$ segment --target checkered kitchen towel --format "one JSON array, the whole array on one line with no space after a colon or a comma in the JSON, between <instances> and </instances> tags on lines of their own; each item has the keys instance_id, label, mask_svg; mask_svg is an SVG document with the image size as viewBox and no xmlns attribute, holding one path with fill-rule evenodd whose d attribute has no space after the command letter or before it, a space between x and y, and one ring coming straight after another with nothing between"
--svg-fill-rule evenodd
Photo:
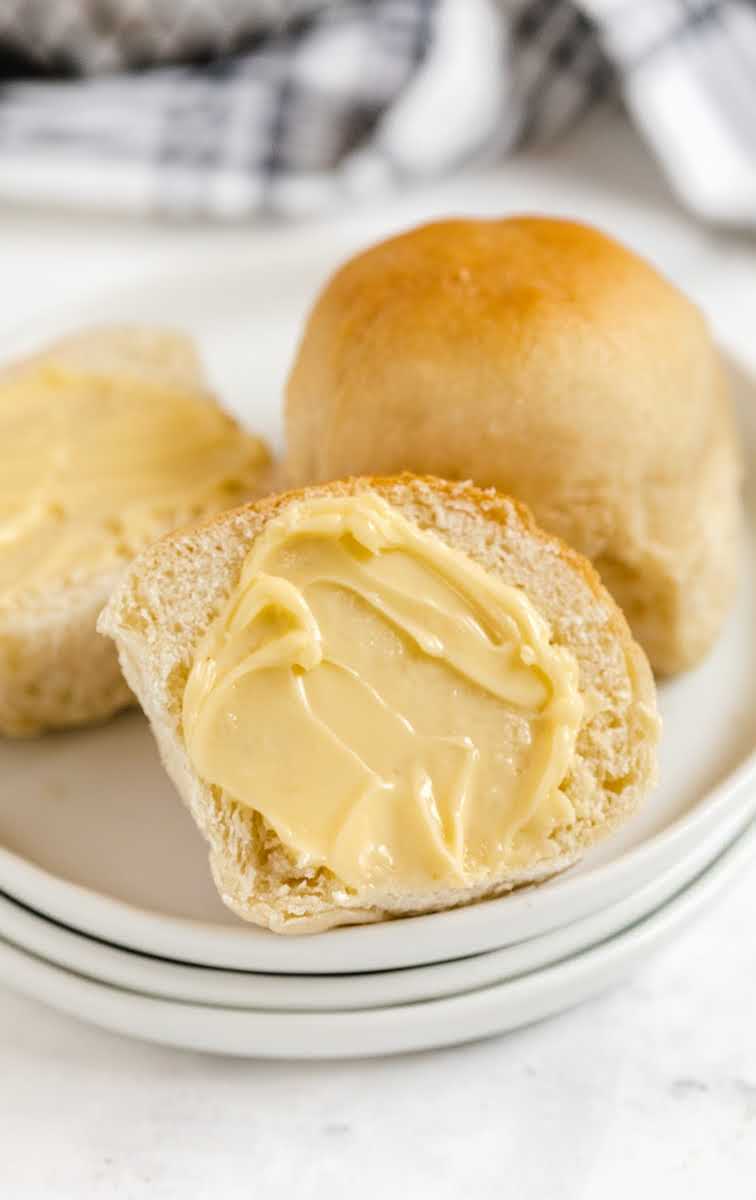
<instances>
[{"instance_id":1,"label":"checkered kitchen towel","mask_svg":"<svg viewBox=\"0 0 756 1200\"><path fill-rule=\"evenodd\" d=\"M756 226L756 0L293 0L0 0L0 199L233 219L251 214L298 215L400 182L434 175L499 156L521 145L555 138L611 90L618 88L684 202L706 218Z\"/></svg>"}]
</instances>

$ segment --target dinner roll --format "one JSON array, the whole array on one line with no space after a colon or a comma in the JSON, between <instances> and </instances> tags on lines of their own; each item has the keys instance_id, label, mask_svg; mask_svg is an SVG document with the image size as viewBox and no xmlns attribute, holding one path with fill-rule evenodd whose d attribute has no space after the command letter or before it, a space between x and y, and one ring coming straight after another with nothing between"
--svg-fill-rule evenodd
<instances>
[{"instance_id":1,"label":"dinner roll","mask_svg":"<svg viewBox=\"0 0 756 1200\"><path fill-rule=\"evenodd\" d=\"M271 459L262 441L243 431L214 401L192 340L174 331L135 326L114 326L79 331L0 373L0 438L4 462L0 474L0 734L19 737L104 719L134 700L120 672L113 646L96 634L96 620L125 564L143 547L166 531L261 493Z\"/></svg>"},{"instance_id":2,"label":"dinner roll","mask_svg":"<svg viewBox=\"0 0 756 1200\"><path fill-rule=\"evenodd\" d=\"M528 502L540 523L592 559L659 673L675 672L696 662L711 646L731 602L736 575L739 521L739 456L722 365L700 310L642 259L599 231L571 221L526 217L497 220L450 220L433 223L385 241L350 260L328 283L310 314L287 386L288 477L296 485L353 474L409 470L496 486Z\"/></svg>"},{"instance_id":3,"label":"dinner roll","mask_svg":"<svg viewBox=\"0 0 756 1200\"><path fill-rule=\"evenodd\" d=\"M536 526L525 507L491 489L408 475L391 479L352 479L262 500L159 540L130 565L101 617L99 629L116 640L123 670L151 722L165 766L208 841L213 875L223 900L241 917L280 932L307 933L339 925L452 907L546 879L568 866L631 814L654 780L658 725L653 679L644 653L631 637L626 621L587 561Z\"/></svg>"}]
</instances>

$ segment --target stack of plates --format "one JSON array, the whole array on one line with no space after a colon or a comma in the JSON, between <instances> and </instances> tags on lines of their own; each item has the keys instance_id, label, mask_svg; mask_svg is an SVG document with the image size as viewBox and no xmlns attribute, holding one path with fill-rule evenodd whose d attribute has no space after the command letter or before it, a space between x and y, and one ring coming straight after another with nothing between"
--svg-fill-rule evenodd
<instances>
[{"instance_id":1,"label":"stack of plates","mask_svg":"<svg viewBox=\"0 0 756 1200\"><path fill-rule=\"evenodd\" d=\"M756 761L749 761L676 819L665 797L666 826L631 847L586 862L579 870L541 887L459 911L289 940L229 922L222 913L208 912L205 920L172 912L184 898L169 857L162 876L163 904L148 910L74 883L9 850L0 852L0 971L5 982L62 1010L112 1030L168 1044L206 1050L266 1057L332 1057L389 1053L455 1043L511 1029L565 1009L615 982L653 949L706 908L731 875L756 852ZM115 840L99 869L119 868L124 854L136 876L141 872L139 848L147 835L135 828L127 843ZM47 797L52 807L65 809L66 822L83 818L85 810L74 797ZM120 723L124 742L133 745L148 735L133 716ZM168 850L170 826L181 825L176 810L156 834ZM24 816L19 840L37 832L50 852L45 833ZM13 825L12 804L4 802L3 826ZM74 840L83 827L66 824L65 837Z\"/></svg>"},{"instance_id":2,"label":"stack of plates","mask_svg":"<svg viewBox=\"0 0 756 1200\"><path fill-rule=\"evenodd\" d=\"M296 938L279 937L241 923L223 908L210 883L203 844L163 774L144 718L132 712L100 728L0 748L0 970L4 982L105 1028L173 1045L248 1055L329 1057L386 1053L449 1044L500 1032L563 1010L619 979L648 952L701 912L756 846L756 389L740 375L737 386L749 460L748 527L738 604L714 651L698 669L661 686L664 723L660 787L637 817L572 870L541 886L456 911ZM248 332L234 317L249 280L225 278L224 287L174 288L170 306L175 322L194 330L211 359L247 366ZM149 311L149 288L128 301L69 316L69 322L160 316L167 284L163 282ZM268 412L245 413L255 428L270 428L279 379L271 365ZM275 318L282 329L299 316L299 300ZM224 395L240 394L231 376L219 380ZM60 328L35 331L39 342Z\"/></svg>"},{"instance_id":3,"label":"stack of plates","mask_svg":"<svg viewBox=\"0 0 756 1200\"><path fill-rule=\"evenodd\" d=\"M212 889L200 838L163 775L144 718L132 712L102 728L0 747L0 894L0 970L4 982L106 1028L174 1045L247 1055L328 1057L385 1053L449 1044L504 1031L565 1009L616 981L646 954L705 908L740 865L756 852L756 758L755 753L756 601L752 554L736 610L713 655L696 671L661 688L664 722L662 785L641 814L571 871L543 885L456 911L303 937L279 937L241 923L225 910Z\"/></svg>"}]
</instances>

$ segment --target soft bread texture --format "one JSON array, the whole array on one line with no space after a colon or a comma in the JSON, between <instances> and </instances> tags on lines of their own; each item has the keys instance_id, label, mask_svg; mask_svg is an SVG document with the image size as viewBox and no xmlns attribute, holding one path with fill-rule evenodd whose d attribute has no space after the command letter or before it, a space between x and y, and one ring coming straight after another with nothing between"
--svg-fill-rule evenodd
<instances>
[{"instance_id":1,"label":"soft bread texture","mask_svg":"<svg viewBox=\"0 0 756 1200\"><path fill-rule=\"evenodd\" d=\"M100 618L99 629L117 640L122 669L152 724L166 768L209 844L211 868L222 899L241 917L280 932L307 933L335 925L447 908L545 879L573 864L584 850L628 817L654 780L658 723L653 680L645 655L632 638L626 622L589 563L537 527L526 508L491 489L408 475L391 479L353 479L270 498L220 516L206 524L163 538L132 563ZM553 856L516 871L505 872L477 888L366 896L345 887L327 868L302 868L258 813L225 797L195 775L184 747L181 719L183 694L197 644L236 586L245 558L257 535L294 500L322 496L350 496L364 491L375 492L421 528L429 530L503 580L521 588L551 626L553 640L574 652L587 711L577 741L577 754L564 787L578 815L574 826L557 831Z\"/></svg>"},{"instance_id":2,"label":"soft bread texture","mask_svg":"<svg viewBox=\"0 0 756 1200\"><path fill-rule=\"evenodd\" d=\"M96 620L122 570L111 566L15 595L10 603L0 603L0 734L19 737L104 719L135 700L121 673L114 647L96 634ZM2 378L20 378L37 364L54 364L86 377L114 379L189 392L214 404L192 340L174 331L125 326L90 329L69 336L29 359L6 368ZM242 494L246 498L266 490L267 453L259 443L259 461ZM165 532L177 522L156 515L157 534Z\"/></svg>"},{"instance_id":3,"label":"soft bread texture","mask_svg":"<svg viewBox=\"0 0 756 1200\"><path fill-rule=\"evenodd\" d=\"M594 229L566 221L532 217L500 220L451 220L424 226L376 246L348 262L329 282L311 312L288 383L286 420L288 480L297 486L352 474L381 474L409 470L495 486L527 502L540 524L592 559L657 671L669 674L691 665L707 653L732 601L738 556L740 459L722 367L701 312L642 259Z\"/></svg>"},{"instance_id":4,"label":"soft bread texture","mask_svg":"<svg viewBox=\"0 0 756 1200\"><path fill-rule=\"evenodd\" d=\"M199 355L191 338L174 330L125 325L83 329L66 336L28 360L8 369L23 372L31 363L45 361L85 374L120 378L207 395L207 382Z\"/></svg>"}]
</instances>

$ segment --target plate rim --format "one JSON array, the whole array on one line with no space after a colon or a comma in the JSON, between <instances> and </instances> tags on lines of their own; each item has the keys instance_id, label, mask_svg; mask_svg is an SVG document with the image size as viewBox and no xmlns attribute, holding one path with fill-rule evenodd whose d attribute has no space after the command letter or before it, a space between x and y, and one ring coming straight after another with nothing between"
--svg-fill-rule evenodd
<instances>
[{"instance_id":1,"label":"plate rim","mask_svg":"<svg viewBox=\"0 0 756 1200\"><path fill-rule=\"evenodd\" d=\"M428 1001L510 980L568 959L608 940L650 916L683 893L756 823L756 816L740 814L732 829L717 827L717 845L705 841L631 895L602 910L526 942L447 962L394 970L318 976L237 970L183 963L114 945L65 926L0 892L0 939L64 969L121 989L172 1000L245 1010L318 1011L350 1011ZM237 980L251 989L265 987L307 996L301 1003L280 999L220 997L224 985L233 992ZM410 991L390 999L364 1001L370 989L381 988L387 977L407 985ZM215 1000L180 990L181 972L184 986L193 975L199 985L220 984ZM438 981L440 971L445 974L444 990L427 993L423 990L432 976ZM336 1003L336 993L348 988L353 998L347 1003ZM157 970L166 980L159 990L154 990L154 974ZM29 930L40 935L33 946L23 938ZM463 982L465 966L471 967L476 980ZM68 962L66 947L82 952ZM138 967L136 973L127 981L129 965ZM106 975L97 974L99 968L105 963ZM153 972L152 985L148 985L148 973Z\"/></svg>"},{"instance_id":2,"label":"plate rim","mask_svg":"<svg viewBox=\"0 0 756 1200\"><path fill-rule=\"evenodd\" d=\"M150 947L166 940L159 931L206 937L216 943L251 946L250 932L278 939L277 935L253 926L217 926L191 918L175 917L141 908L56 876L14 852L0 846L0 888L34 909L80 931L128 949L130 945L105 929L101 916L125 920L138 926L137 942L160 958L165 954ZM573 895L597 890L608 876L616 880L633 873L638 863L647 863L714 820L723 808L731 812L743 795L756 809L756 787L751 795L750 785L756 783L756 750L688 813L615 861L600 866L588 874L570 880L567 873L538 887L523 888L520 892L443 912L404 917L400 921L340 927L328 931L329 940L338 938L347 955L356 938L386 937L385 931L398 925L420 931L430 923L461 926L456 940L464 941L464 926L475 922L495 926L503 905L527 907L548 886L552 895L568 881ZM61 909L51 911L44 897L34 898L48 886L74 904L83 902L92 912L85 928L82 918ZM184 953L174 944L172 958L197 963L196 951ZM287 944L318 944L319 934L286 939ZM21 873L20 886L7 883L6 868ZM471 943L461 957L484 952L482 944L473 950ZM502 946L499 931L487 948ZM303 969L300 974L321 974L327 972ZM203 961L200 965L223 966L217 961ZM569 920L552 924L553 929L569 924ZM153 943L149 931L154 930L157 936Z\"/></svg>"},{"instance_id":3,"label":"plate rim","mask_svg":"<svg viewBox=\"0 0 756 1200\"><path fill-rule=\"evenodd\" d=\"M241 1010L154 998L95 982L47 963L0 939L0 963L14 963L69 992L69 1000L49 1002L51 988L35 989L29 986L15 988L88 1023L128 1036L190 1050L262 1058L331 1059L369 1057L451 1045L487 1037L554 1015L590 997L628 973L637 963L695 918L756 855L756 821L686 890L652 915L604 942L562 962L509 981L435 1000L350 1012L285 1012L270 1010ZM109 1001L111 1010L108 1021L90 1011L84 1016L70 996L71 991L92 1001ZM211 1015L224 1037L197 1036L198 1026ZM469 1028L447 1034L436 1029L447 1018L469 1023ZM243 1048L229 1039L258 1026L252 1049L247 1040ZM149 1028L136 1030L127 1015L139 1010ZM502 1001L510 1003L522 1015L513 1019L504 1016ZM149 1021L164 1018L160 1033Z\"/></svg>"},{"instance_id":4,"label":"plate rim","mask_svg":"<svg viewBox=\"0 0 756 1200\"><path fill-rule=\"evenodd\" d=\"M556 910L566 895L577 913L564 922L554 920L542 927L544 933L587 915L590 910L587 897L590 892L605 889L604 903L615 903L629 877L674 851L689 838L710 836L708 826L756 780L756 746L731 771L703 794L693 808L615 859L576 877L567 871L541 885L525 887L507 895L451 910L405 917L398 921L339 927L328 931L329 943L336 941L344 955L353 959L359 945L379 948L399 925L422 942L423 932L443 925L460 949L455 956L471 956L501 944L501 933L494 930L503 914L529 911L545 894L556 898L546 902ZM143 908L49 872L28 858L0 846L0 887L54 918L60 918L75 929L128 948L126 935L116 936L112 930L134 925L131 940L156 947L173 937L187 944L184 952L173 946L174 958L195 962L198 953L189 946L191 938L204 938L243 956L260 949L274 944L270 938L304 947L320 934L284 939L248 923L222 925ZM74 327L79 313L91 313L98 301L95 293L67 305L54 304L41 313L0 332L0 367L12 344L44 337L45 325L60 321L62 329ZM756 371L741 355L722 344L723 360L756 389ZM195 267L178 255L161 265L161 276L176 283L191 274ZM122 304L138 298L145 281L131 279L113 290L113 302ZM299 949L305 963L296 973L320 975L316 952ZM411 964L408 954L402 954L392 966L377 969L400 969ZM207 948L202 951L216 960L208 965L233 967ZM58 894L43 904L32 899L38 892ZM223 263L238 268L238 256L221 256ZM422 958L423 965L442 959ZM164 951L153 948L152 953L163 957ZM295 969L281 968L281 973L295 973ZM102 919L93 920L97 909Z\"/></svg>"}]
</instances>

